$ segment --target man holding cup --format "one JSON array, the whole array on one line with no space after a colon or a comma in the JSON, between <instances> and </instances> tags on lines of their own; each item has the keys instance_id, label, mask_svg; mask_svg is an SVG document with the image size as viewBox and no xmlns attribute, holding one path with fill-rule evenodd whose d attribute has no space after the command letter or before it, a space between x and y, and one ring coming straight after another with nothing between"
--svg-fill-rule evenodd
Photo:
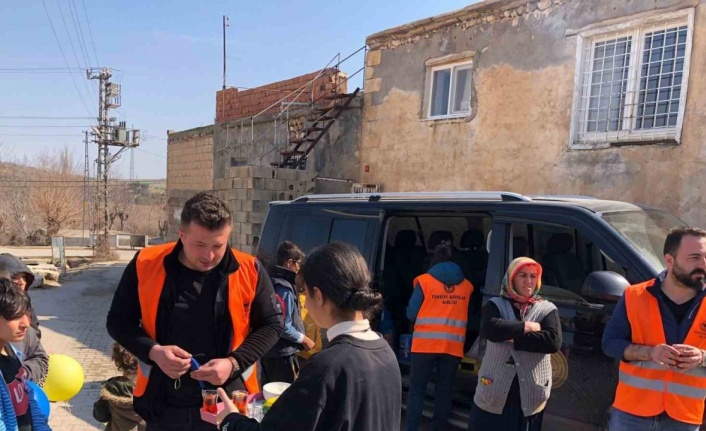
<instances>
[{"instance_id":1,"label":"man holding cup","mask_svg":"<svg viewBox=\"0 0 706 431\"><path fill-rule=\"evenodd\" d=\"M201 421L202 390L225 386L229 392L235 390L259 391L255 363L278 341L282 328L282 311L267 273L255 258L230 248L228 242L231 232L231 214L225 202L209 193L199 193L187 201L182 211L178 242L142 249L126 268L113 300L107 321L108 333L139 359L139 367L134 394L134 408L147 422L147 431L210 431L215 429L214 425Z\"/></svg>"}]
</instances>

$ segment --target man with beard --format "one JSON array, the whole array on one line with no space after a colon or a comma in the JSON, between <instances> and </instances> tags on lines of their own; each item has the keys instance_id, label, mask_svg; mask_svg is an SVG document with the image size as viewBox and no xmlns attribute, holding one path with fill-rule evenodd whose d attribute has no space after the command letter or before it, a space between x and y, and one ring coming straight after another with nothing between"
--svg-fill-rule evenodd
<instances>
[{"instance_id":1,"label":"man with beard","mask_svg":"<svg viewBox=\"0 0 706 431\"><path fill-rule=\"evenodd\" d=\"M665 241L664 252L667 269L655 279L628 287L617 305L603 335L603 349L606 354L620 361L619 380L609 426L610 431L644 430L665 431L697 431L702 423L706 393L706 307L704 303L706 275L706 231L697 228L681 227L671 230Z\"/></svg>"}]
</instances>

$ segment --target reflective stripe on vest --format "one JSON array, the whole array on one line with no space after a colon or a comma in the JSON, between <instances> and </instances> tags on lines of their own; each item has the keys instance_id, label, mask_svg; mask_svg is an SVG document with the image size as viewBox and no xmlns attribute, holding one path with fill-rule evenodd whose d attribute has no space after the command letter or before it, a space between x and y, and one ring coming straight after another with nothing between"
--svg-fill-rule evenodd
<instances>
[{"instance_id":1,"label":"reflective stripe on vest","mask_svg":"<svg viewBox=\"0 0 706 431\"><path fill-rule=\"evenodd\" d=\"M621 362L618 386L615 399L614 407L631 414L644 417L656 416L665 412L672 418L680 422L701 425L704 412L704 401L706 397L706 369L700 367L687 371L679 371L666 368L652 361ZM637 285L628 287L625 292L625 305L632 332L632 344L654 346L666 343L661 315L657 298L646 290L655 284L653 280ZM706 351L706 305L702 301L684 343Z\"/></svg>"},{"instance_id":2,"label":"reflective stripe on vest","mask_svg":"<svg viewBox=\"0 0 706 431\"><path fill-rule=\"evenodd\" d=\"M164 258L174 250L176 243L170 243L162 245L148 247L140 251L136 264L138 283L138 294L142 316L141 325L149 337L156 341L157 337L156 330L157 314L159 302L166 278L166 272L164 266ZM249 318L249 308L254 298L258 280L258 273L255 263L255 258L251 256L236 250L231 250L239 265L238 270L231 274L228 279L228 308L233 326L233 337L231 347L231 352L240 346L250 331ZM134 396L139 397L143 395L147 387L151 366L140 362L134 389ZM256 366L254 365L244 371L242 375L247 390L251 393L259 393L259 386L257 378Z\"/></svg>"},{"instance_id":3,"label":"reflective stripe on vest","mask_svg":"<svg viewBox=\"0 0 706 431\"><path fill-rule=\"evenodd\" d=\"M468 317L468 306L473 289L472 284L466 280L455 286L447 286L428 274L424 274L414 279L414 285L422 289L424 295L424 299L415 322L411 351L417 353L444 353L463 358L463 346L465 339Z\"/></svg>"}]
</instances>

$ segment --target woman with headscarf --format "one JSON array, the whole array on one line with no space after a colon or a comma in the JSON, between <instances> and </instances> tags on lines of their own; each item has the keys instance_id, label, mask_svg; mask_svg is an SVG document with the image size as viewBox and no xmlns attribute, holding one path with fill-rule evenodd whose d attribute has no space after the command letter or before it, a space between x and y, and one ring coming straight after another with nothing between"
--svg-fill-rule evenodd
<instances>
[{"instance_id":1,"label":"woman with headscarf","mask_svg":"<svg viewBox=\"0 0 706 431\"><path fill-rule=\"evenodd\" d=\"M550 355L558 351L562 344L561 325L556 306L538 295L541 286L542 266L528 257L521 257L511 261L501 285L501 296L492 299L484 306L482 314L481 335L488 341L478 375L478 381L468 430L519 431L541 431L544 408L549 398L552 382Z\"/></svg>"}]
</instances>

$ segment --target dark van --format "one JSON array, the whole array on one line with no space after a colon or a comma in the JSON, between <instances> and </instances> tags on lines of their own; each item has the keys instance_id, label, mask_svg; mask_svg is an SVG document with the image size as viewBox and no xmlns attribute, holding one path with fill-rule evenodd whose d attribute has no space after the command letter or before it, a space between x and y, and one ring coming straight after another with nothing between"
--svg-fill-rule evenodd
<instances>
[{"instance_id":1,"label":"dark van","mask_svg":"<svg viewBox=\"0 0 706 431\"><path fill-rule=\"evenodd\" d=\"M469 318L477 323L467 342L477 337L482 303L499 294L499 287L508 263L517 256L530 256L544 266L542 295L556 304L560 311L564 340L562 351L552 357L556 384L545 414L544 430L597 430L604 427L617 383L617 363L603 354L601 348L602 333L625 286L653 278L666 267L661 248L669 230L685 223L666 212L638 205L579 196L528 196L507 192L440 192L435 193L395 193L305 196L289 202L272 202L263 227L257 256L266 262L271 261L278 244L285 240L295 241L305 252L328 242L345 242L355 245L365 257L374 276L375 287L384 294L386 311L392 316L397 339L412 332L404 312L413 289L412 280L427 270L429 254L441 241L450 241L457 250L461 265L476 289L474 314ZM460 372L454 392L454 413L451 424L464 429L476 384L476 376L471 372ZM400 360L403 376L409 371L405 360ZM428 400L433 400L433 384L429 385Z\"/></svg>"}]
</instances>

